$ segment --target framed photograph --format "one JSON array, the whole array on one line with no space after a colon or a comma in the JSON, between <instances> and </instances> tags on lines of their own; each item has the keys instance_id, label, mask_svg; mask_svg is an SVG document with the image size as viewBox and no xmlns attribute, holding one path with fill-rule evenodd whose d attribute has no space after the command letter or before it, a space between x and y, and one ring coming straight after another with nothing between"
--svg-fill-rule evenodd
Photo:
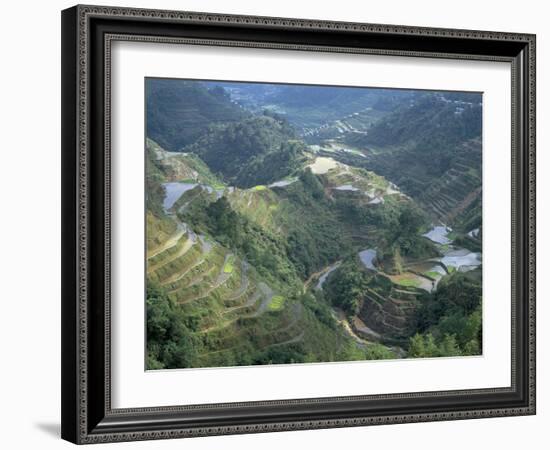
<instances>
[{"instance_id":1,"label":"framed photograph","mask_svg":"<svg viewBox=\"0 0 550 450\"><path fill-rule=\"evenodd\" d=\"M63 229L62 306L62 437L76 444L535 414L535 35L89 6L76 6L62 12L62 178Z\"/></svg>"}]
</instances>

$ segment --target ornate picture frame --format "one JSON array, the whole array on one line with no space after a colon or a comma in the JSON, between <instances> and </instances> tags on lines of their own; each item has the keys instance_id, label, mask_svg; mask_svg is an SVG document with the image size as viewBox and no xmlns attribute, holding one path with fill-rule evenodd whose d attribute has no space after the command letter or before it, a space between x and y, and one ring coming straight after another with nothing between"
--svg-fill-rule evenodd
<instances>
[{"instance_id":1,"label":"ornate picture frame","mask_svg":"<svg viewBox=\"0 0 550 450\"><path fill-rule=\"evenodd\" d=\"M402 26L198 13L79 5L62 11L62 437L77 444L339 427L508 416L535 414L535 36L530 34L426 28ZM166 44L183 43L197 45L378 55L507 62L511 64L512 206L511 216L512 236L511 386L507 387L444 391L310 398L247 402L143 407L118 409L112 407L111 306L111 116L111 45L117 41L133 41Z\"/></svg>"}]
</instances>

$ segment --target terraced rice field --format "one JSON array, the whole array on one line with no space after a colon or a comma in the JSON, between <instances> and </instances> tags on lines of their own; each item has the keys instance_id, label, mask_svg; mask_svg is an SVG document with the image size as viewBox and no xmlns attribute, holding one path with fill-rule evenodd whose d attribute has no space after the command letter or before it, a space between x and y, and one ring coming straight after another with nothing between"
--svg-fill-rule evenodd
<instances>
[{"instance_id":1,"label":"terraced rice field","mask_svg":"<svg viewBox=\"0 0 550 450\"><path fill-rule=\"evenodd\" d=\"M333 158L323 157L317 157L311 165L309 166L314 174L326 174L328 171L337 167L339 163L336 162Z\"/></svg>"},{"instance_id":2,"label":"terraced rice field","mask_svg":"<svg viewBox=\"0 0 550 450\"><path fill-rule=\"evenodd\" d=\"M246 262L220 245L194 233L186 224L180 223L173 234L165 236L148 254L147 263L148 282L156 283L165 288L170 299L184 309L188 315L198 321L197 335L204 341L205 353L199 357L205 366L209 366L219 364L223 355L237 352L239 347L247 344L251 338L261 341L263 347L278 346L299 342L303 337L303 331L296 324L299 320L300 314L294 316L287 306L286 298L276 292L264 282L260 280L254 269ZM258 327L260 316L270 313L269 327ZM267 321L262 318L262 324Z\"/></svg>"},{"instance_id":3,"label":"terraced rice field","mask_svg":"<svg viewBox=\"0 0 550 450\"><path fill-rule=\"evenodd\" d=\"M235 258L232 254L227 260L224 265L223 271L224 273L229 274L233 272L234 268L234 262Z\"/></svg>"},{"instance_id":4,"label":"terraced rice field","mask_svg":"<svg viewBox=\"0 0 550 450\"><path fill-rule=\"evenodd\" d=\"M285 299L282 295L277 295L272 298L270 305L269 303L269 309L272 311L278 311L282 309L284 305Z\"/></svg>"}]
</instances>

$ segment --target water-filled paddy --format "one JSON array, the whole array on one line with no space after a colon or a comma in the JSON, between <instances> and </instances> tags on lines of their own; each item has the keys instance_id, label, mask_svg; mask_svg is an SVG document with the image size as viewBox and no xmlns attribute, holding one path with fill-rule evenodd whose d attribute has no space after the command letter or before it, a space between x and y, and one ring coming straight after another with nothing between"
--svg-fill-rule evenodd
<instances>
[{"instance_id":1,"label":"water-filled paddy","mask_svg":"<svg viewBox=\"0 0 550 450\"><path fill-rule=\"evenodd\" d=\"M366 268L373 270L377 270L373 262L376 257L377 253L375 249L367 249L360 252L359 251L359 256L361 260L361 261Z\"/></svg>"},{"instance_id":2,"label":"water-filled paddy","mask_svg":"<svg viewBox=\"0 0 550 450\"><path fill-rule=\"evenodd\" d=\"M435 226L429 231L422 235L435 242L444 245L449 244L452 242L447 236L452 230L445 226Z\"/></svg>"},{"instance_id":3,"label":"water-filled paddy","mask_svg":"<svg viewBox=\"0 0 550 450\"><path fill-rule=\"evenodd\" d=\"M446 254L440 260L447 268L452 267L458 270L465 271L472 270L481 265L481 253L473 252L466 249L457 249L450 252Z\"/></svg>"},{"instance_id":4,"label":"water-filled paddy","mask_svg":"<svg viewBox=\"0 0 550 450\"><path fill-rule=\"evenodd\" d=\"M163 207L165 211L169 210L180 197L186 192L192 189L198 185L194 183L168 182L163 184L165 191L165 197L163 201Z\"/></svg>"},{"instance_id":5,"label":"water-filled paddy","mask_svg":"<svg viewBox=\"0 0 550 450\"><path fill-rule=\"evenodd\" d=\"M347 185L342 185L334 188L335 190L346 191L359 191L359 189L349 184L345 184Z\"/></svg>"},{"instance_id":6,"label":"water-filled paddy","mask_svg":"<svg viewBox=\"0 0 550 450\"><path fill-rule=\"evenodd\" d=\"M268 187L272 188L273 187L285 187L297 181L296 177L292 179L285 179L274 182L268 185Z\"/></svg>"}]
</instances>

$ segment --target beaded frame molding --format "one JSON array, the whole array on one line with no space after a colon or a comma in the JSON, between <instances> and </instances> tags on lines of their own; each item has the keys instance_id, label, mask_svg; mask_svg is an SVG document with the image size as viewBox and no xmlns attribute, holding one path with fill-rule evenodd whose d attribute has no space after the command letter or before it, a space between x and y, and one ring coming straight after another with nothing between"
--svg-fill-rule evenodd
<instances>
[{"instance_id":1,"label":"beaded frame molding","mask_svg":"<svg viewBox=\"0 0 550 450\"><path fill-rule=\"evenodd\" d=\"M62 12L62 437L77 444L230 434L492 417L535 414L535 35L524 34L278 18L228 15L78 5ZM110 298L110 87L111 43L118 40L146 42L279 49L510 62L512 70L512 174L512 286L511 387L502 388L235 403L123 409L111 408Z\"/></svg>"}]
</instances>

